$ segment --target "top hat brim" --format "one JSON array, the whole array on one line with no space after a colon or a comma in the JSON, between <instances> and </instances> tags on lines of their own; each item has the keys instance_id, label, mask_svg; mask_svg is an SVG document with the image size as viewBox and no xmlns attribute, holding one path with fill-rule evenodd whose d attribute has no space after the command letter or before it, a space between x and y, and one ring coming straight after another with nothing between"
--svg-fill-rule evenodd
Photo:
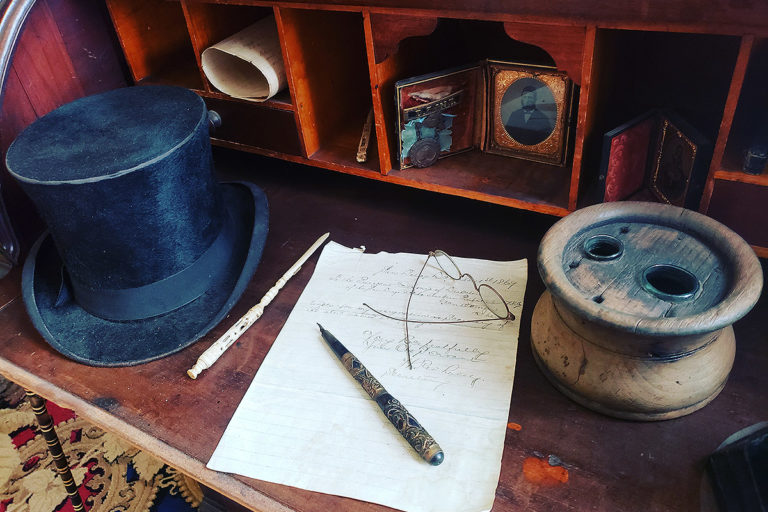
<instances>
[{"instance_id":1,"label":"top hat brim","mask_svg":"<svg viewBox=\"0 0 768 512\"><path fill-rule=\"evenodd\" d=\"M224 318L245 290L261 258L268 229L268 205L263 191L254 185L242 182L219 184L228 213L226 221L232 223L233 233L229 254L217 272L217 277L203 294L191 302L168 313L150 318L130 321L110 321L95 316L85 310L73 298L62 302L59 297L62 278L62 261L50 235L46 233L37 240L25 263L22 275L22 291L27 310L34 325L52 347L70 358L92 366L128 366L148 362L179 351L201 338Z\"/></svg>"}]
</instances>

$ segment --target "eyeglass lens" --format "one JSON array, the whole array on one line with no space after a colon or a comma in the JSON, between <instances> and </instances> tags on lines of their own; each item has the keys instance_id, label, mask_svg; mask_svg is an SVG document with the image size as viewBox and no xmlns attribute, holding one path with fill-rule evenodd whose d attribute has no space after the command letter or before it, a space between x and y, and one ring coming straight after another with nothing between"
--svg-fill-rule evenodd
<instances>
[{"instance_id":1,"label":"eyeglass lens","mask_svg":"<svg viewBox=\"0 0 768 512\"><path fill-rule=\"evenodd\" d=\"M496 316L501 319L506 319L510 314L507 304L501 295L493 288L486 284L477 285L472 277L468 276L472 281L476 288L482 300L490 311ZM452 258L446 253L441 250L437 250L432 253L440 268L450 277L457 280L464 276Z\"/></svg>"},{"instance_id":2,"label":"eyeglass lens","mask_svg":"<svg viewBox=\"0 0 768 512\"><path fill-rule=\"evenodd\" d=\"M493 288L486 284L480 284L477 288L481 298L489 310L496 316L501 319L506 319L510 313L506 303L499 293Z\"/></svg>"},{"instance_id":3,"label":"eyeglass lens","mask_svg":"<svg viewBox=\"0 0 768 512\"><path fill-rule=\"evenodd\" d=\"M450 256L448 256L444 251L438 250L433 253L435 259L440 267L447 275L453 279L460 279L462 274L460 270Z\"/></svg>"}]
</instances>

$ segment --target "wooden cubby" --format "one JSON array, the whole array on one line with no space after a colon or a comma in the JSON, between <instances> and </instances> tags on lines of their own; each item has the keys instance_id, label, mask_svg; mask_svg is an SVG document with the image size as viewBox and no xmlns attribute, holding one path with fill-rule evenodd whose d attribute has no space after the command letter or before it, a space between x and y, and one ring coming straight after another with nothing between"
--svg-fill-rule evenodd
<instances>
[{"instance_id":1,"label":"wooden cubby","mask_svg":"<svg viewBox=\"0 0 768 512\"><path fill-rule=\"evenodd\" d=\"M736 224L741 215L721 215L725 204L744 186L744 198L763 198L761 187L768 187L768 173L758 176L741 173L742 154L768 117L768 96L763 85L768 79L768 21L742 10L723 7L718 13L693 16L694 5L670 10L662 3L652 3L639 12L630 1L619 1L607 12L586 4L561 9L526 0L514 5L496 2L456 2L443 5L427 0L404 4L364 0L362 4L339 0L329 3L253 0L106 0L133 79L138 83L168 83L193 88L222 118L224 124L211 135L213 143L388 182L561 216L589 203L601 163L604 133L651 109L670 109L712 142L713 154L700 211L710 209L753 244L761 255L768 255L768 237ZM445 158L428 168L399 170L395 99L396 81L488 59L549 65L566 72L574 84L574 101L567 162L558 166L489 154L476 149ZM201 54L208 47L264 17L275 14L290 88L262 104L234 99L216 90L202 73ZM366 163L354 159L364 122L371 108L375 117ZM768 220L757 203L743 206L754 212L760 225Z\"/></svg>"},{"instance_id":2,"label":"wooden cubby","mask_svg":"<svg viewBox=\"0 0 768 512\"><path fill-rule=\"evenodd\" d=\"M768 185L768 174L764 171L762 175L754 175L741 172L746 151L749 146L757 143L768 144L768 95L765 90L768 82L768 39L763 38L754 41L750 50L749 61L733 120L721 161L715 177L719 179L729 179L733 181L744 181Z\"/></svg>"},{"instance_id":3,"label":"wooden cubby","mask_svg":"<svg viewBox=\"0 0 768 512\"><path fill-rule=\"evenodd\" d=\"M571 186L576 183L578 162L572 149L564 167L488 154L476 149L468 153L442 159L429 168L398 170L398 145L396 121L395 84L398 80L491 59L520 63L555 66L568 72L576 87L574 104L578 104L578 95L586 33L585 27L543 27L533 24L485 20L415 17L403 15L382 15L372 14L369 18L372 45L371 74L373 78L374 100L380 102L382 123L378 125L379 145L382 172L392 181L405 184L414 184L439 191L507 205L555 214L567 214L576 195Z\"/></svg>"},{"instance_id":4,"label":"wooden cubby","mask_svg":"<svg viewBox=\"0 0 768 512\"><path fill-rule=\"evenodd\" d=\"M741 40L738 56L733 71L726 105L711 163L707 186L700 210L729 226L750 242L759 256L768 258L768 212L763 206L768 199L768 167L760 174L751 174L742 171L747 148L756 143L768 144L768 96L765 85L768 80L768 38L745 35Z\"/></svg>"},{"instance_id":5,"label":"wooden cubby","mask_svg":"<svg viewBox=\"0 0 768 512\"><path fill-rule=\"evenodd\" d=\"M185 2L180 4L183 8L191 42L194 50L198 71L205 86L204 91L211 97L229 98L226 94L217 91L202 71L201 56L204 50L256 22L273 14L273 9L269 7L261 7L238 5L224 5L195 2ZM288 109L291 104L289 95L285 91L282 95L270 100L271 104L282 104Z\"/></svg>"},{"instance_id":6,"label":"wooden cubby","mask_svg":"<svg viewBox=\"0 0 768 512\"><path fill-rule=\"evenodd\" d=\"M599 30L598 43L600 47L599 101L600 105L593 120L597 134L603 134L650 110L657 109L672 111L691 125L713 144L717 137L727 98L732 74L738 55L740 38L732 36L626 30ZM602 139L590 148L588 163L592 166L598 166Z\"/></svg>"},{"instance_id":7,"label":"wooden cubby","mask_svg":"<svg viewBox=\"0 0 768 512\"><path fill-rule=\"evenodd\" d=\"M174 2L155 2L151 0L132 2L107 2L114 25L133 78L138 83L142 82L183 86L196 90L201 90L203 84L186 24L181 4Z\"/></svg>"},{"instance_id":8,"label":"wooden cubby","mask_svg":"<svg viewBox=\"0 0 768 512\"><path fill-rule=\"evenodd\" d=\"M716 180L708 211L708 214L717 220L735 229L747 240L751 242L760 256L768 258L768 251L762 248L768 247L768 231L764 211L755 211L755 205L763 205L768 204L768 187L762 185L746 183L730 180L721 180Z\"/></svg>"},{"instance_id":9,"label":"wooden cubby","mask_svg":"<svg viewBox=\"0 0 768 512\"><path fill-rule=\"evenodd\" d=\"M297 112L307 156L316 165L338 165L377 175L379 170L375 139L371 141L369 157L366 163L360 164L355 161L359 141L368 112L372 107L361 12L276 8L284 40L284 54L288 63L288 78L297 106Z\"/></svg>"}]
</instances>

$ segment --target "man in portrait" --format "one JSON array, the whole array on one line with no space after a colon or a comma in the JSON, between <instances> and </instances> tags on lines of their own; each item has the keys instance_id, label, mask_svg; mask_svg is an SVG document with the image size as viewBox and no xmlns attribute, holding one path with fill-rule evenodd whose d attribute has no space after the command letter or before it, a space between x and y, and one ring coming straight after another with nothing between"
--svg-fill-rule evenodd
<instances>
[{"instance_id":1,"label":"man in portrait","mask_svg":"<svg viewBox=\"0 0 768 512\"><path fill-rule=\"evenodd\" d=\"M520 99L521 108L513 111L505 122L505 128L508 133L513 139L522 144L529 145L535 145L545 140L552 132L554 127L552 122L549 117L536 107L536 101L537 97L535 88L531 86L527 86L523 88Z\"/></svg>"},{"instance_id":2,"label":"man in portrait","mask_svg":"<svg viewBox=\"0 0 768 512\"><path fill-rule=\"evenodd\" d=\"M671 139L664 149L668 152L662 155L657 176L657 187L667 201L674 205L683 206L684 202L690 168L686 169L686 165L684 159L682 141L679 139Z\"/></svg>"}]
</instances>

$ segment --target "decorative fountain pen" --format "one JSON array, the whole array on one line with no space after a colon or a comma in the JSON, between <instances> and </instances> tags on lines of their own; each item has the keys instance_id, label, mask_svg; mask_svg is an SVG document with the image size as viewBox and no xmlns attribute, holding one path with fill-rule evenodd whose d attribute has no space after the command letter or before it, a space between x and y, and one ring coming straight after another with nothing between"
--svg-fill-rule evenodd
<instances>
[{"instance_id":1,"label":"decorative fountain pen","mask_svg":"<svg viewBox=\"0 0 768 512\"><path fill-rule=\"evenodd\" d=\"M333 335L318 324L323 338L353 377L379 406L387 418L423 459L433 465L438 465L444 461L444 453L439 445L397 399L393 397L352 353Z\"/></svg>"}]
</instances>

